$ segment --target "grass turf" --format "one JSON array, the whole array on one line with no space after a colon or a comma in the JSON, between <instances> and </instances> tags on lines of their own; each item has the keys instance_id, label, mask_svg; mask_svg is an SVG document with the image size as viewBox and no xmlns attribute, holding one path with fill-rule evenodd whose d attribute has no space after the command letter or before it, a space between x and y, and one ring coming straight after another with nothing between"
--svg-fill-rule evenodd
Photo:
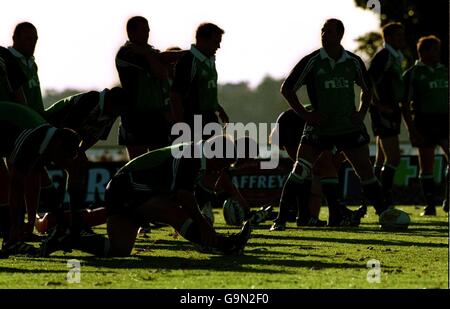
<instances>
[{"instance_id":1,"label":"grass turf","mask_svg":"<svg viewBox=\"0 0 450 309\"><path fill-rule=\"evenodd\" d=\"M438 208L438 216L426 218L418 216L422 208L411 206L399 206L411 215L412 222L408 230L399 232L386 232L379 229L374 211L371 207L359 228L297 228L294 223L288 224L288 230L281 232L268 232L271 221L254 228L244 256L216 256L199 253L186 241L180 237L174 238L173 229L168 227L152 230L148 238L138 238L132 257L123 258L97 258L77 251L67 254L56 252L49 258L39 258L16 256L0 260L0 288L144 288L148 289L235 288L277 289L328 288L448 288L449 284L449 234L448 215ZM81 283L68 283L66 279L68 270L67 263L68 259L78 259L81 265ZM380 261L380 283L369 283L367 262L373 259ZM220 233L236 232L237 229L225 226L221 211L215 209L216 227ZM105 226L100 226L95 231L105 233ZM327 217L324 212L321 217Z\"/></svg>"}]
</instances>

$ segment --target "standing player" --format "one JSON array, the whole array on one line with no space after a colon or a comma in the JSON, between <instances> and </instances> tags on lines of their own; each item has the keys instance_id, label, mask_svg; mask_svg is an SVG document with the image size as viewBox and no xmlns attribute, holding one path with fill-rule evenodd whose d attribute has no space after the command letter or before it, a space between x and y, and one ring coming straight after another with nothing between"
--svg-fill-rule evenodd
<instances>
[{"instance_id":1,"label":"standing player","mask_svg":"<svg viewBox=\"0 0 450 309\"><path fill-rule=\"evenodd\" d=\"M297 191L302 198L299 207L307 207L311 190L312 166L323 151L328 151L336 147L338 151L342 151L354 169L361 181L365 195L374 206L378 215L388 208L381 193L381 187L373 172L368 147L369 137L363 122L365 116L371 100L370 80L365 69L364 63L359 57L345 50L340 44L344 33L344 27L342 21L335 19L328 19L322 29L322 48L305 57L296 65L282 85L281 92L291 106L306 122L299 148L297 154L297 160L285 184L285 189ZM307 111L301 104L296 94L297 89L306 84L313 110ZM360 106L356 111L354 88L355 83L361 87L362 93ZM337 184L333 195L339 196Z\"/></svg>"},{"instance_id":2,"label":"standing player","mask_svg":"<svg viewBox=\"0 0 450 309\"><path fill-rule=\"evenodd\" d=\"M181 121L183 120L189 124L191 128L191 134L194 135L194 117L197 115L202 116L202 124L213 123L219 123L219 119L223 124L228 123L229 119L227 114L218 102L217 83L218 78L215 63L215 53L219 49L224 31L216 25L211 23L204 23L197 28L196 35L196 43L192 45L190 51L182 56L176 66L174 81L171 90L171 97L176 121Z\"/></svg>"},{"instance_id":3,"label":"standing player","mask_svg":"<svg viewBox=\"0 0 450 309\"><path fill-rule=\"evenodd\" d=\"M241 254L250 235L250 222L245 223L240 233L236 235L224 236L217 234L211 225L200 211L194 193L195 187L204 181L205 177L213 175L217 178L234 162L235 158L224 158L214 157L206 159L204 150L220 144L226 149L234 148L233 142L223 136L218 136L203 143L196 144L190 143L178 144L149 152L132 160L119 170L108 184L105 194L105 200L108 213L107 226L108 240L99 235L92 237L82 237L77 240L61 239L60 243L41 247L41 254L46 257L54 251L75 248L98 255L117 256L128 256L133 249L139 226L146 225L150 220L169 224L176 229L178 233L188 240L200 246L202 251L221 254ZM192 158L192 153L197 151L201 154L201 158ZM184 154L175 156L174 153Z\"/></svg>"},{"instance_id":4,"label":"standing player","mask_svg":"<svg viewBox=\"0 0 450 309\"><path fill-rule=\"evenodd\" d=\"M381 182L383 188L383 192L388 203L392 204L392 187L396 169L400 161L400 156L399 139L401 120L401 113L399 105L403 95L402 68L402 63L404 58L400 50L405 47L404 29L401 23L390 23L383 27L383 36L385 43L384 48L377 53L372 60L368 71L373 83L374 89L374 93L373 104L370 108L370 112L373 132L376 137L377 151L375 163L375 174Z\"/></svg>"},{"instance_id":5,"label":"standing player","mask_svg":"<svg viewBox=\"0 0 450 309\"><path fill-rule=\"evenodd\" d=\"M404 76L405 88L405 95L402 106L403 114L409 132L412 145L418 147L420 167L420 178L427 205L421 215L436 215L436 194L433 173L434 167L435 147L440 146L443 151L448 163L449 147L449 139L448 132L449 120L448 91L448 69L440 63L440 50L441 42L435 35L420 38L417 44L417 50L419 58L415 65L408 69ZM448 166L447 166L445 186L446 191L443 209L448 213Z\"/></svg>"},{"instance_id":6,"label":"standing player","mask_svg":"<svg viewBox=\"0 0 450 309\"><path fill-rule=\"evenodd\" d=\"M20 102L21 103L26 104L26 100L24 94L23 89L27 84L26 77L22 70L20 66L10 52L5 47L0 47L0 101Z\"/></svg>"},{"instance_id":7,"label":"standing player","mask_svg":"<svg viewBox=\"0 0 450 309\"><path fill-rule=\"evenodd\" d=\"M37 31L34 25L28 22L23 22L16 25L13 35L13 46L8 48L10 52L15 58L26 77L27 81L24 88L23 88L26 100L26 104L31 108L40 114L44 116L44 108L40 86L40 83L38 75L38 68L35 62L34 53L38 37Z\"/></svg>"},{"instance_id":8,"label":"standing player","mask_svg":"<svg viewBox=\"0 0 450 309\"><path fill-rule=\"evenodd\" d=\"M169 125L168 121L169 109L169 80L168 65L180 56L184 52L172 51L161 52L153 48L148 42L150 29L147 19L141 16L136 16L129 19L126 26L129 41L120 48L116 57L116 66L122 86L126 92L129 99L127 112L121 116L121 125L119 131L119 144L127 146L129 157L132 159L150 150L159 148L169 145Z\"/></svg>"}]
</instances>

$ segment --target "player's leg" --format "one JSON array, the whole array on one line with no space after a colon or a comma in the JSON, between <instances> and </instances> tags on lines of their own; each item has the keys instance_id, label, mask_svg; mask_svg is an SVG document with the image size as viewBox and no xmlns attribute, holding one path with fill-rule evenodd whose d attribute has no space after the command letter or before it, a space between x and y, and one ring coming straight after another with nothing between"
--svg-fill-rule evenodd
<instances>
[{"instance_id":1,"label":"player's leg","mask_svg":"<svg viewBox=\"0 0 450 309\"><path fill-rule=\"evenodd\" d=\"M203 240L204 238L202 234L209 230L202 227L202 224L209 224L205 222L196 222L183 207L180 207L180 202L173 197L168 195L153 197L135 209L131 217L136 224L141 222L156 221L166 223L170 225L182 236L186 239L196 244L201 245L203 249L211 249L214 253L231 254L236 249L242 249L248 239L250 231L248 224L242 232L247 235L238 234L231 237L227 237L214 233L210 236L213 238L215 245L206 245ZM116 247L114 240L110 238L112 248ZM110 237L113 235L108 233Z\"/></svg>"},{"instance_id":2,"label":"player's leg","mask_svg":"<svg viewBox=\"0 0 450 309\"><path fill-rule=\"evenodd\" d=\"M313 146L306 144L302 142L299 147L297 155L297 160L294 165L293 169L289 175L284 185L279 205L279 212L278 216L274 221L274 223L270 229L272 231L283 230L285 226L287 213L286 212L292 202L297 201L298 205L298 217L309 217L309 203L311 192L312 168L313 164L321 152Z\"/></svg>"},{"instance_id":3,"label":"player's leg","mask_svg":"<svg viewBox=\"0 0 450 309\"><path fill-rule=\"evenodd\" d=\"M374 174L372 165L370 161L370 154L368 145L364 145L359 147L350 149L343 150L344 154L345 154L360 180L362 185L363 191L366 197L372 204L375 208L378 215L388 208L383 195L382 188L378 180Z\"/></svg>"},{"instance_id":4,"label":"player's leg","mask_svg":"<svg viewBox=\"0 0 450 309\"><path fill-rule=\"evenodd\" d=\"M381 181L383 192L389 203L392 203L392 190L394 179L395 173L400 161L400 155L399 140L398 135L393 135L388 137L384 137L380 139L381 143L381 147L385 158L381 172L379 180Z\"/></svg>"},{"instance_id":5,"label":"player's leg","mask_svg":"<svg viewBox=\"0 0 450 309\"><path fill-rule=\"evenodd\" d=\"M426 202L427 206L425 207L424 212L420 215L436 215L436 186L433 175L435 154L435 147L418 147L419 158L420 174L419 176L423 192Z\"/></svg>"},{"instance_id":6,"label":"player's leg","mask_svg":"<svg viewBox=\"0 0 450 309\"><path fill-rule=\"evenodd\" d=\"M65 214L63 206L64 201L69 177L67 171L62 170L62 174L59 181L57 185L55 183L51 178L51 184L41 189L41 200L45 203L44 208L48 210L47 219L47 230L49 230L56 226L57 229L64 231L69 228L70 222L69 218Z\"/></svg>"},{"instance_id":7,"label":"player's leg","mask_svg":"<svg viewBox=\"0 0 450 309\"><path fill-rule=\"evenodd\" d=\"M83 212L85 212L86 187L87 185L88 159L85 153L80 153L77 158L70 162L66 169L69 175L67 189L70 199L71 220L70 229L73 236L79 234L82 230L87 228L83 222Z\"/></svg>"},{"instance_id":8,"label":"player's leg","mask_svg":"<svg viewBox=\"0 0 450 309\"><path fill-rule=\"evenodd\" d=\"M286 220L289 222L296 222L298 214L298 211L297 198L290 203L285 203L288 207L284 210L286 214ZM289 157L292 161L295 164L298 149L298 145L294 146L285 146L284 150L285 149ZM315 190L313 189L315 193L312 193L312 199L311 204L317 203L317 199L316 197L314 201L314 195L317 191L318 190L321 192L317 185L316 184ZM317 208L317 205L310 205L310 209L313 208ZM320 206L319 207L316 211L320 211Z\"/></svg>"},{"instance_id":9,"label":"player's leg","mask_svg":"<svg viewBox=\"0 0 450 309\"><path fill-rule=\"evenodd\" d=\"M324 151L319 157L317 161L315 162L313 170L314 175L320 177L320 182L322 191L327 201L327 205L329 210L329 217L328 224L331 226L339 225L338 222L342 221L343 214L341 209L343 208L342 203L338 175L333 163L332 153L329 151Z\"/></svg>"},{"instance_id":10,"label":"player's leg","mask_svg":"<svg viewBox=\"0 0 450 309\"><path fill-rule=\"evenodd\" d=\"M25 177L25 198L26 202L27 222L23 227L22 233L25 240L30 239L32 236L35 224L37 210L39 203L40 199L41 181L42 173L44 173L44 169L31 173Z\"/></svg>"},{"instance_id":11,"label":"player's leg","mask_svg":"<svg viewBox=\"0 0 450 309\"><path fill-rule=\"evenodd\" d=\"M376 152L374 166L374 172L377 179L381 181L381 173L385 160L385 156L381 144L381 137L385 131L384 121L381 120L383 119L382 115L375 106L371 106L369 112L373 134L375 137L376 148Z\"/></svg>"},{"instance_id":12,"label":"player's leg","mask_svg":"<svg viewBox=\"0 0 450 309\"><path fill-rule=\"evenodd\" d=\"M109 242L109 249L107 255L110 256L127 256L131 254L137 235L139 227L130 217L119 214L113 214L107 218L107 230Z\"/></svg>"},{"instance_id":13,"label":"player's leg","mask_svg":"<svg viewBox=\"0 0 450 309\"><path fill-rule=\"evenodd\" d=\"M339 185L338 169L342 162L343 156L339 153L337 156L333 155L331 151L324 151L320 156L314 165L313 172L315 176L319 176L321 179L320 183L322 192L327 201L329 212L328 226L359 226L361 215L347 208L342 197L340 183Z\"/></svg>"},{"instance_id":14,"label":"player's leg","mask_svg":"<svg viewBox=\"0 0 450 309\"><path fill-rule=\"evenodd\" d=\"M321 199L322 191L321 187L320 178L315 176L313 178L312 176L311 191L309 205L308 209L311 217L318 218L320 213L321 203Z\"/></svg>"},{"instance_id":15,"label":"player's leg","mask_svg":"<svg viewBox=\"0 0 450 309\"><path fill-rule=\"evenodd\" d=\"M2 237L4 242L8 239L10 226L9 202L9 174L8 169L6 163L3 158L0 157L0 237Z\"/></svg>"},{"instance_id":16,"label":"player's leg","mask_svg":"<svg viewBox=\"0 0 450 309\"><path fill-rule=\"evenodd\" d=\"M383 150L381 146L381 142L380 137L377 136L376 139L376 151L374 167L374 172L376 177L380 180L381 178L381 174L385 159Z\"/></svg>"},{"instance_id":17,"label":"player's leg","mask_svg":"<svg viewBox=\"0 0 450 309\"><path fill-rule=\"evenodd\" d=\"M449 184L450 186L449 177L449 141L448 139L444 139L439 142L439 143L445 155L447 161L447 165L445 170L444 187L445 188L443 205L442 206L444 211L448 213L449 211Z\"/></svg>"}]
</instances>

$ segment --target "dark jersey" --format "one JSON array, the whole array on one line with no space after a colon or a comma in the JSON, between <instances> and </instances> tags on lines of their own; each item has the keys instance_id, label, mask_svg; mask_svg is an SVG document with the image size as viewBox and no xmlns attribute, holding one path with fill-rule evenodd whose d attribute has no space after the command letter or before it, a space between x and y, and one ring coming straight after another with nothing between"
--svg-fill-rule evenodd
<instances>
[{"instance_id":1,"label":"dark jersey","mask_svg":"<svg viewBox=\"0 0 450 309\"><path fill-rule=\"evenodd\" d=\"M130 100L129 107L122 117L122 124L128 131L140 131L144 128L148 127L148 123L152 121L153 117L160 118L163 113L168 110L169 98L169 80L158 80L152 73L149 65L144 56L136 54L133 50L130 42L128 42L120 48L116 56L116 67L118 72L122 87L127 93ZM158 51L148 46L152 53L158 54Z\"/></svg>"},{"instance_id":2,"label":"dark jersey","mask_svg":"<svg viewBox=\"0 0 450 309\"><path fill-rule=\"evenodd\" d=\"M26 77L27 81L24 88L23 88L27 103L28 106L40 114L44 116L44 108L40 86L40 83L38 75L38 68L34 60L34 57L26 57L16 50L10 46L9 51L14 57L21 68Z\"/></svg>"},{"instance_id":3,"label":"dark jersey","mask_svg":"<svg viewBox=\"0 0 450 309\"><path fill-rule=\"evenodd\" d=\"M203 114L217 111L219 107L217 87L217 80L218 78L214 58L208 58L202 54L199 50L192 46L190 52L183 55L176 65L175 74L172 87L172 90L180 94L185 116L188 120L195 114Z\"/></svg>"},{"instance_id":4,"label":"dark jersey","mask_svg":"<svg viewBox=\"0 0 450 309\"><path fill-rule=\"evenodd\" d=\"M192 144L179 144L152 151L142 155L130 161L118 171L115 177L123 177L124 174L128 176L134 191L144 191L153 192L156 194L174 192L178 190L185 190L193 192L196 184L199 179L204 168L204 164L201 163L203 159L176 158L172 152L181 149L180 147L192 147Z\"/></svg>"},{"instance_id":5,"label":"dark jersey","mask_svg":"<svg viewBox=\"0 0 450 309\"><path fill-rule=\"evenodd\" d=\"M15 101L15 93L20 87L25 86L27 81L25 76L17 62L9 51L5 47L0 47L0 101Z\"/></svg>"},{"instance_id":6,"label":"dark jersey","mask_svg":"<svg viewBox=\"0 0 450 309\"><path fill-rule=\"evenodd\" d=\"M6 102L0 102L0 140L2 141L0 145L0 157L7 157L11 164L18 170L25 174L31 171L41 160L41 158L56 130L56 129L48 124L38 113L27 107L16 103Z\"/></svg>"},{"instance_id":7,"label":"dark jersey","mask_svg":"<svg viewBox=\"0 0 450 309\"><path fill-rule=\"evenodd\" d=\"M352 113L356 111L355 102L355 94L354 87L355 83L365 91L369 90L370 85L370 81L363 62L359 57L347 51L343 50L341 58L337 61L333 60L327 55L326 50L322 48L304 57L294 68L284 83L284 86L296 92L302 85L306 85L312 109L326 115L326 120L321 126L307 124L305 128L305 133L311 133L319 135L336 135L359 131L363 128L363 124L354 124L351 118Z\"/></svg>"},{"instance_id":8,"label":"dark jersey","mask_svg":"<svg viewBox=\"0 0 450 309\"><path fill-rule=\"evenodd\" d=\"M448 92L448 69L440 63L434 68L426 65L421 62L416 62L416 64L406 71L404 77L405 89L403 101L408 104L412 102L413 111L416 116L423 115L448 115L449 111Z\"/></svg>"},{"instance_id":9,"label":"dark jersey","mask_svg":"<svg viewBox=\"0 0 450 309\"><path fill-rule=\"evenodd\" d=\"M105 96L107 89L100 92L94 91L78 94L61 100L46 109L46 119L54 126L62 128L64 127L73 129L80 135L81 139L98 140L106 140L113 124L117 118L104 113L104 106Z\"/></svg>"},{"instance_id":10,"label":"dark jersey","mask_svg":"<svg viewBox=\"0 0 450 309\"><path fill-rule=\"evenodd\" d=\"M403 75L402 62L403 56L387 44L386 47L381 50L375 55L370 64L368 72L372 80L374 87L376 100L383 104L391 106L395 110L399 110L399 103L403 95L403 88L402 73Z\"/></svg>"}]
</instances>

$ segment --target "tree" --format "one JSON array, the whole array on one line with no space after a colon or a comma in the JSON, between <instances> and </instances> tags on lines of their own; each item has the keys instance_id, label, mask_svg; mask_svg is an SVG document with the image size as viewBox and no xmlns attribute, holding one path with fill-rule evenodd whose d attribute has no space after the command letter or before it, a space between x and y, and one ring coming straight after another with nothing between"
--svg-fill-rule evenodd
<instances>
[{"instance_id":1,"label":"tree","mask_svg":"<svg viewBox=\"0 0 450 309\"><path fill-rule=\"evenodd\" d=\"M433 34L439 37L442 42L442 63L448 66L449 61L448 57L449 53L449 4L448 0L435 0L431 1L417 0L380 0L380 25L381 27L390 22L395 21L400 22L404 25L408 49L406 54L413 58L408 60L417 59L416 44L417 40L423 36ZM363 50L368 56L372 51L373 47L370 43L373 34L369 33L364 36L357 39L361 44L357 50ZM354 0L357 6L367 9L371 9L368 5L368 0ZM370 3L377 2L372 0Z\"/></svg>"},{"instance_id":2,"label":"tree","mask_svg":"<svg viewBox=\"0 0 450 309\"><path fill-rule=\"evenodd\" d=\"M381 47L383 43L382 37L380 33L376 32L371 32L359 37L355 40L358 44L358 46L355 52L363 53L363 54L367 55L369 59L371 59Z\"/></svg>"}]
</instances>

